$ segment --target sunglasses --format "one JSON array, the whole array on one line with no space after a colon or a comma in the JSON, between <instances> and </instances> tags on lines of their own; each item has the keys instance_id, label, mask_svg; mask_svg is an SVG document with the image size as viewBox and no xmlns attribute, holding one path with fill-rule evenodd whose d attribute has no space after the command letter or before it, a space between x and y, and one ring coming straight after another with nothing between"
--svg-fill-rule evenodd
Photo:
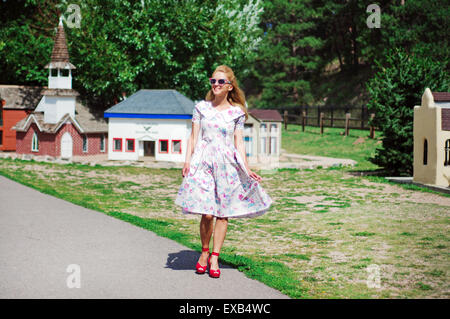
<instances>
[{"instance_id":1,"label":"sunglasses","mask_svg":"<svg viewBox=\"0 0 450 319\"><path fill-rule=\"evenodd\" d=\"M210 84L212 85L216 84L216 81L219 85L230 84L231 84L231 82L225 79L221 79L209 78Z\"/></svg>"}]
</instances>

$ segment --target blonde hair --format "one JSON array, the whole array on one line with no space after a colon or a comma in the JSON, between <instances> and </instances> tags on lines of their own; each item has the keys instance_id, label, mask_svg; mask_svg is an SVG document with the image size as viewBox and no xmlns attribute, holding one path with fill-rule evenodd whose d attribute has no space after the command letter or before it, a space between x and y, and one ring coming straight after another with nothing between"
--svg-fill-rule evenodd
<instances>
[{"instance_id":1,"label":"blonde hair","mask_svg":"<svg viewBox=\"0 0 450 319\"><path fill-rule=\"evenodd\" d=\"M223 72L227 77L233 87L233 88L228 94L227 99L230 104L239 106L245 114L245 120L249 119L248 118L248 114L246 106L245 95L243 91L239 88L237 80L232 69L225 65L220 65L214 70L213 75L217 72ZM207 94L205 100L210 101L214 100L214 94L212 89L210 89Z\"/></svg>"}]
</instances>

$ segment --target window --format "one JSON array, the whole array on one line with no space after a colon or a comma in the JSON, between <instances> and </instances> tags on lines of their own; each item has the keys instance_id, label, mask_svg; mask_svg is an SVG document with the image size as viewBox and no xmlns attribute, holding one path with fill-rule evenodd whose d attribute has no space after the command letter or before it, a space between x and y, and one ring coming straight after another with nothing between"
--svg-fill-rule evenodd
<instances>
[{"instance_id":1,"label":"window","mask_svg":"<svg viewBox=\"0 0 450 319\"><path fill-rule=\"evenodd\" d=\"M82 138L82 148L83 152L88 152L88 140L87 136L84 135Z\"/></svg>"},{"instance_id":2,"label":"window","mask_svg":"<svg viewBox=\"0 0 450 319\"><path fill-rule=\"evenodd\" d=\"M51 77L57 77L58 75L58 69L50 69Z\"/></svg>"},{"instance_id":3,"label":"window","mask_svg":"<svg viewBox=\"0 0 450 319\"><path fill-rule=\"evenodd\" d=\"M168 140L159 140L159 152L162 153L168 153Z\"/></svg>"},{"instance_id":4,"label":"window","mask_svg":"<svg viewBox=\"0 0 450 319\"><path fill-rule=\"evenodd\" d=\"M5 100L0 100L0 126L3 126L3 105L5 104Z\"/></svg>"},{"instance_id":5,"label":"window","mask_svg":"<svg viewBox=\"0 0 450 319\"><path fill-rule=\"evenodd\" d=\"M100 138L100 150L101 152L105 152L105 135L102 135Z\"/></svg>"},{"instance_id":6,"label":"window","mask_svg":"<svg viewBox=\"0 0 450 319\"><path fill-rule=\"evenodd\" d=\"M270 153L273 154L277 154L277 146L276 141L277 143L277 138L275 137L270 137Z\"/></svg>"},{"instance_id":7,"label":"window","mask_svg":"<svg viewBox=\"0 0 450 319\"><path fill-rule=\"evenodd\" d=\"M181 153L181 140L172 140L172 153L182 154Z\"/></svg>"},{"instance_id":8,"label":"window","mask_svg":"<svg viewBox=\"0 0 450 319\"><path fill-rule=\"evenodd\" d=\"M266 142L266 137L261 137L261 154L265 154L267 153Z\"/></svg>"},{"instance_id":9,"label":"window","mask_svg":"<svg viewBox=\"0 0 450 319\"><path fill-rule=\"evenodd\" d=\"M423 160L423 165L427 165L427 160L428 150L428 146L427 139L425 139L424 142Z\"/></svg>"},{"instance_id":10,"label":"window","mask_svg":"<svg viewBox=\"0 0 450 319\"><path fill-rule=\"evenodd\" d=\"M248 136L245 136L244 139L246 155L247 156L249 157L252 156L252 137Z\"/></svg>"},{"instance_id":11,"label":"window","mask_svg":"<svg viewBox=\"0 0 450 319\"><path fill-rule=\"evenodd\" d=\"M68 77L69 75L69 69L60 69L60 73L62 77Z\"/></svg>"},{"instance_id":12,"label":"window","mask_svg":"<svg viewBox=\"0 0 450 319\"><path fill-rule=\"evenodd\" d=\"M450 139L447 139L445 143L444 154L445 152L445 157L444 166L450 166Z\"/></svg>"},{"instance_id":13,"label":"window","mask_svg":"<svg viewBox=\"0 0 450 319\"><path fill-rule=\"evenodd\" d=\"M38 152L39 150L39 142L38 138L37 133L34 133L32 139L32 151L34 152Z\"/></svg>"},{"instance_id":14,"label":"window","mask_svg":"<svg viewBox=\"0 0 450 319\"><path fill-rule=\"evenodd\" d=\"M113 151L118 151L116 152L122 151L122 139L118 138L114 138L113 141Z\"/></svg>"},{"instance_id":15,"label":"window","mask_svg":"<svg viewBox=\"0 0 450 319\"><path fill-rule=\"evenodd\" d=\"M267 125L265 124L261 124L260 129L261 127L261 133L266 133L267 129Z\"/></svg>"},{"instance_id":16,"label":"window","mask_svg":"<svg viewBox=\"0 0 450 319\"><path fill-rule=\"evenodd\" d=\"M272 133L276 133L277 131L277 124L270 124L270 132Z\"/></svg>"},{"instance_id":17,"label":"window","mask_svg":"<svg viewBox=\"0 0 450 319\"><path fill-rule=\"evenodd\" d=\"M126 139L126 151L129 152L134 152L135 150L135 139Z\"/></svg>"}]
</instances>

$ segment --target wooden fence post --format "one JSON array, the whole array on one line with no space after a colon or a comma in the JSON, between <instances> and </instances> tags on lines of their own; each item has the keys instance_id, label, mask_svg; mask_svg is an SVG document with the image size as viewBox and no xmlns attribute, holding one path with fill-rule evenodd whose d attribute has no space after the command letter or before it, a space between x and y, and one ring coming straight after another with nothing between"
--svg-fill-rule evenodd
<instances>
[{"instance_id":1,"label":"wooden fence post","mask_svg":"<svg viewBox=\"0 0 450 319\"><path fill-rule=\"evenodd\" d=\"M333 127L333 107L331 104L331 122L330 127Z\"/></svg>"},{"instance_id":2,"label":"wooden fence post","mask_svg":"<svg viewBox=\"0 0 450 319\"><path fill-rule=\"evenodd\" d=\"M375 137L375 129L373 125L371 123L370 128L370 132L369 137L372 139L376 138ZM370 121L372 121L375 116L374 112L373 114L372 112L370 115Z\"/></svg>"},{"instance_id":3,"label":"wooden fence post","mask_svg":"<svg viewBox=\"0 0 450 319\"><path fill-rule=\"evenodd\" d=\"M288 118L288 112L286 109L284 112L284 122L285 130L287 130Z\"/></svg>"},{"instance_id":4,"label":"wooden fence post","mask_svg":"<svg viewBox=\"0 0 450 319\"><path fill-rule=\"evenodd\" d=\"M302 132L306 131L305 130L306 120L306 111L302 111Z\"/></svg>"},{"instance_id":5,"label":"wooden fence post","mask_svg":"<svg viewBox=\"0 0 450 319\"><path fill-rule=\"evenodd\" d=\"M350 117L350 113L346 113L345 116L345 131L344 135L347 136L349 135L349 125Z\"/></svg>"},{"instance_id":6,"label":"wooden fence post","mask_svg":"<svg viewBox=\"0 0 450 319\"><path fill-rule=\"evenodd\" d=\"M324 125L324 112L320 112L320 134L323 135Z\"/></svg>"}]
</instances>

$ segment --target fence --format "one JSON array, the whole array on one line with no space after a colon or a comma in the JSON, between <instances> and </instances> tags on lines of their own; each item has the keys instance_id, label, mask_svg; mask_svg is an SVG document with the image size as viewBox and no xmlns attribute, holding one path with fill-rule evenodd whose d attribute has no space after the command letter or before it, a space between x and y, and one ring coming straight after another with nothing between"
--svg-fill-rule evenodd
<instances>
[{"instance_id":1,"label":"fence","mask_svg":"<svg viewBox=\"0 0 450 319\"><path fill-rule=\"evenodd\" d=\"M284 125L286 130L288 124L295 124L302 125L302 131L304 132L306 126L311 126L320 127L320 133L323 134L324 127L344 128L344 135L348 135L350 129L369 129L369 138L374 138L376 128L369 124L370 120L374 118L375 114L368 112L367 107L363 106L358 108L352 107L324 106L302 106L300 107L291 107L279 108L283 111Z\"/></svg>"}]
</instances>

